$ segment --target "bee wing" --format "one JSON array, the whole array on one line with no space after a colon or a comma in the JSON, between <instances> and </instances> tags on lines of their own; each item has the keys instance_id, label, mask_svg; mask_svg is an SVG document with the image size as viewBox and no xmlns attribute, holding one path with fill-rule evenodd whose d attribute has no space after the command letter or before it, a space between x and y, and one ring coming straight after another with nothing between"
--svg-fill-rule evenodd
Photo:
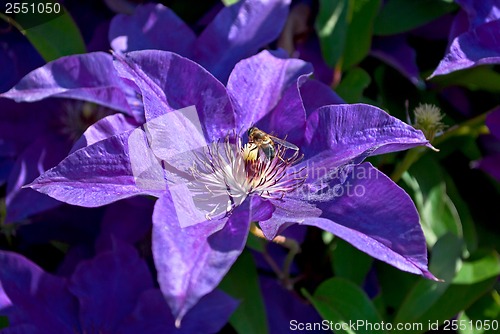
<instances>
[{"instance_id":1,"label":"bee wing","mask_svg":"<svg viewBox=\"0 0 500 334\"><path fill-rule=\"evenodd\" d=\"M297 146L284 140L278 138L270 135L268 135L272 138L273 142L274 142L280 145L289 149L292 149L298 151L299 149Z\"/></svg>"}]
</instances>

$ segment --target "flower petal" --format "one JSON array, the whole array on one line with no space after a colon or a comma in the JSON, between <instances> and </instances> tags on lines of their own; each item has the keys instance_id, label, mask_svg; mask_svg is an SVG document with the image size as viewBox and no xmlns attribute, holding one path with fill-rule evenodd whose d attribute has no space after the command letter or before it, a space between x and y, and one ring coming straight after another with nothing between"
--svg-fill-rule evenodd
<instances>
[{"instance_id":1,"label":"flower petal","mask_svg":"<svg viewBox=\"0 0 500 334\"><path fill-rule=\"evenodd\" d=\"M302 148L306 158L311 158L296 166L296 168L304 167L311 168L322 168L331 169L347 163L360 163L365 158L371 155L388 153L423 145L430 146L422 132L403 122L391 116L384 111L376 107L363 104L350 104L326 106L318 109L309 117L306 132L306 145Z\"/></svg>"},{"instance_id":2,"label":"flower petal","mask_svg":"<svg viewBox=\"0 0 500 334\"><path fill-rule=\"evenodd\" d=\"M144 99L144 108L147 122L172 111L181 109L194 105L198 113L199 119L209 142L225 136L234 129L234 116L232 106L224 86L208 72L204 68L188 59L170 52L153 50L129 52L124 57L117 55L116 67L120 75L134 82L141 91Z\"/></svg>"},{"instance_id":3,"label":"flower petal","mask_svg":"<svg viewBox=\"0 0 500 334\"><path fill-rule=\"evenodd\" d=\"M112 48L116 51L126 52L138 50L153 49L171 51L190 58L192 57L193 50L196 37L194 33L173 11L161 4L146 4L135 8L134 15L127 15L121 14L117 15L112 19L109 31L109 38Z\"/></svg>"},{"instance_id":4,"label":"flower petal","mask_svg":"<svg viewBox=\"0 0 500 334\"><path fill-rule=\"evenodd\" d=\"M14 87L0 96L13 99L17 102L34 102L49 97L61 97L77 99L88 101L103 105L116 110L131 113L125 92L128 88L124 82L117 76L112 63L111 55L101 52L69 56L60 58L45 65L29 73Z\"/></svg>"},{"instance_id":5,"label":"flower petal","mask_svg":"<svg viewBox=\"0 0 500 334\"><path fill-rule=\"evenodd\" d=\"M456 71L481 65L492 64L500 64L500 44L497 40L497 35L500 28L500 20L496 20L488 23L483 24L472 30L458 36L452 42L447 53L436 69L429 78L439 75L447 74Z\"/></svg>"},{"instance_id":6,"label":"flower petal","mask_svg":"<svg viewBox=\"0 0 500 334\"><path fill-rule=\"evenodd\" d=\"M51 135L45 135L40 137L27 148L18 158L9 176L7 189L6 204L7 211L6 222L13 222L20 221L32 215L55 207L61 204L61 203L45 195L43 195L31 189L24 189L21 187L33 181L45 171L53 167L65 157L70 147L68 143L59 137Z\"/></svg>"},{"instance_id":7,"label":"flower petal","mask_svg":"<svg viewBox=\"0 0 500 334\"><path fill-rule=\"evenodd\" d=\"M316 80L307 80L300 88L300 90L303 103L306 110L307 116L311 115L314 111L320 107L328 105L339 104L345 104L345 102L334 92L330 86L328 86L321 82Z\"/></svg>"},{"instance_id":8,"label":"flower petal","mask_svg":"<svg viewBox=\"0 0 500 334\"><path fill-rule=\"evenodd\" d=\"M101 206L125 198L141 194L148 194L154 196L158 196L164 188L160 190L163 178L153 181L161 184L155 188L141 187L140 180L141 175L135 174L131 164L129 150L129 138L131 134L135 134L134 130L113 136L77 151L65 158L62 162L39 177L28 186L61 201L71 204L89 207ZM147 168L151 168L151 164L147 158L147 151L140 157L136 157L144 160ZM139 150L131 150L132 154Z\"/></svg>"},{"instance_id":9,"label":"flower petal","mask_svg":"<svg viewBox=\"0 0 500 334\"><path fill-rule=\"evenodd\" d=\"M300 198L286 197L282 200L269 201L274 205L274 210L271 218L260 222L259 225L267 239L272 240L286 229L294 224L301 223L306 219L310 219L321 215L321 210L317 208L314 204L307 203L304 199Z\"/></svg>"},{"instance_id":10,"label":"flower petal","mask_svg":"<svg viewBox=\"0 0 500 334\"><path fill-rule=\"evenodd\" d=\"M86 147L100 141L121 133L132 130L140 125L133 118L120 114L114 114L101 119L92 125L84 132L82 136L73 146L70 153L72 153L81 148Z\"/></svg>"},{"instance_id":11,"label":"flower petal","mask_svg":"<svg viewBox=\"0 0 500 334\"><path fill-rule=\"evenodd\" d=\"M236 65L229 78L227 88L233 102L236 114L236 127L237 133L246 131L264 117L277 106L286 89L295 83L301 75L312 73L312 66L309 64L297 59L283 59L283 54L275 52L275 54L265 50L255 56L241 61Z\"/></svg>"},{"instance_id":12,"label":"flower petal","mask_svg":"<svg viewBox=\"0 0 500 334\"><path fill-rule=\"evenodd\" d=\"M175 318L178 323L195 304L204 296L213 290L221 281L243 249L248 234L251 216L247 205L237 207L229 218L208 221L182 228L179 222L173 201L168 192L156 202L153 218L153 251L160 287L165 296Z\"/></svg>"},{"instance_id":13,"label":"flower petal","mask_svg":"<svg viewBox=\"0 0 500 334\"><path fill-rule=\"evenodd\" d=\"M113 250L102 253L91 260L82 262L76 269L71 278L68 288L79 300L80 310L80 317L83 331L91 332L97 329L102 332L114 332L126 316L132 312L142 291L153 288L153 280L146 264L139 256L136 250L132 246L114 239Z\"/></svg>"},{"instance_id":14,"label":"flower petal","mask_svg":"<svg viewBox=\"0 0 500 334\"><path fill-rule=\"evenodd\" d=\"M281 138L286 138L286 140L296 145L300 145L303 139L306 126L306 112L302 100L300 88L307 80L308 75L302 75L297 80L295 84L290 85L283 94L283 96L276 107L262 119L256 124L260 128L272 132L272 135Z\"/></svg>"},{"instance_id":15,"label":"flower petal","mask_svg":"<svg viewBox=\"0 0 500 334\"><path fill-rule=\"evenodd\" d=\"M295 293L287 289L282 285L276 279L262 275L259 281L264 299L265 304L268 317L269 329L269 333L286 333L287 331L283 331L283 324L292 324L294 320L297 323L321 323L321 317L311 304L304 301Z\"/></svg>"},{"instance_id":16,"label":"flower petal","mask_svg":"<svg viewBox=\"0 0 500 334\"><path fill-rule=\"evenodd\" d=\"M217 333L228 321L229 317L237 306L238 302L219 290L215 290L201 299L199 303L188 312L180 328L176 328L174 324L174 319L164 297L159 289L152 289L146 291L140 296L139 301L133 313L122 325L117 332L125 334L146 333L172 333L179 334L184 333L188 334L193 333Z\"/></svg>"},{"instance_id":17,"label":"flower petal","mask_svg":"<svg viewBox=\"0 0 500 334\"><path fill-rule=\"evenodd\" d=\"M153 212L154 203L151 199L143 197L136 197L129 199L121 200L106 207L107 209L102 219L100 230L100 234L95 242L97 251L101 252L109 248L112 244L111 240L115 239L123 241L129 244L134 245L150 233L152 225L151 219Z\"/></svg>"},{"instance_id":18,"label":"flower petal","mask_svg":"<svg viewBox=\"0 0 500 334\"><path fill-rule=\"evenodd\" d=\"M500 107L498 107L488 115L485 122L489 129L491 134L497 138L500 139Z\"/></svg>"},{"instance_id":19,"label":"flower petal","mask_svg":"<svg viewBox=\"0 0 500 334\"><path fill-rule=\"evenodd\" d=\"M199 37L196 44L195 59L221 81L225 83L232 69L237 62L254 54L261 48L276 39L284 26L287 17L290 0L242 0L236 4L224 8L207 27Z\"/></svg>"},{"instance_id":20,"label":"flower petal","mask_svg":"<svg viewBox=\"0 0 500 334\"><path fill-rule=\"evenodd\" d=\"M377 37L373 39L372 48L370 52L371 55L385 62L396 69L416 86L420 88L425 88L425 85L420 76L420 72L416 62L416 51L408 44L404 35L395 35L391 36Z\"/></svg>"},{"instance_id":21,"label":"flower petal","mask_svg":"<svg viewBox=\"0 0 500 334\"><path fill-rule=\"evenodd\" d=\"M469 20L469 24L472 29L484 23L496 20L500 18L500 3L496 0L484 0L480 1L470 0L457 0L457 2L467 14Z\"/></svg>"},{"instance_id":22,"label":"flower petal","mask_svg":"<svg viewBox=\"0 0 500 334\"><path fill-rule=\"evenodd\" d=\"M4 291L16 309L16 317L36 326L40 330L64 333L73 331L79 328L76 315L78 306L77 301L68 291L66 281L63 279L44 272L41 268L19 254L5 251L0 251L0 281ZM11 322L11 326L17 324Z\"/></svg>"},{"instance_id":23,"label":"flower petal","mask_svg":"<svg viewBox=\"0 0 500 334\"><path fill-rule=\"evenodd\" d=\"M473 163L473 167L478 168L489 174L493 177L500 182L500 154L494 154L482 158L482 159Z\"/></svg>"},{"instance_id":24,"label":"flower petal","mask_svg":"<svg viewBox=\"0 0 500 334\"><path fill-rule=\"evenodd\" d=\"M413 203L408 195L385 175L366 162L353 168L345 182L333 191L335 196L332 201L317 204L324 211L321 218L304 219L303 224L319 227L345 240L362 251L401 270L421 275L431 279L436 279L427 269L427 253L425 239L419 223L419 216Z\"/></svg>"}]
</instances>

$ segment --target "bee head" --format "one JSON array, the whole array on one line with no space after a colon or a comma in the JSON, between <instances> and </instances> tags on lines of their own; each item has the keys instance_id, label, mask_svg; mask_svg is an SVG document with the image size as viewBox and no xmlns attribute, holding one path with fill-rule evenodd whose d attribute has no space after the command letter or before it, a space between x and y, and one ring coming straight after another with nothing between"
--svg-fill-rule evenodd
<instances>
[{"instance_id":1,"label":"bee head","mask_svg":"<svg viewBox=\"0 0 500 334\"><path fill-rule=\"evenodd\" d=\"M247 132L247 135L250 136L251 136L254 131L258 129L254 126L253 126L249 128Z\"/></svg>"}]
</instances>

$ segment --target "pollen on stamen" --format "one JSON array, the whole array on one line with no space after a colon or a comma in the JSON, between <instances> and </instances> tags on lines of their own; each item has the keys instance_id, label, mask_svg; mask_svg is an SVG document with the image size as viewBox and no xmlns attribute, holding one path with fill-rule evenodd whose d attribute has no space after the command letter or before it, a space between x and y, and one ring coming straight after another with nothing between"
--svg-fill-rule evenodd
<instances>
[{"instance_id":1,"label":"pollen on stamen","mask_svg":"<svg viewBox=\"0 0 500 334\"><path fill-rule=\"evenodd\" d=\"M301 170L293 171L289 168L302 158L297 150L290 156L286 157L287 149L283 147L276 147L276 155L271 159L259 155L257 146L252 143L242 144L241 138L227 137L211 144L202 151L195 154L196 160L191 169L193 180L190 185L196 204L205 211L208 219L221 214L229 214L238 206L242 204L249 195L256 194L267 199L281 199L289 193L300 187L305 182L305 177L300 174ZM195 198L199 198L198 203Z\"/></svg>"}]
</instances>

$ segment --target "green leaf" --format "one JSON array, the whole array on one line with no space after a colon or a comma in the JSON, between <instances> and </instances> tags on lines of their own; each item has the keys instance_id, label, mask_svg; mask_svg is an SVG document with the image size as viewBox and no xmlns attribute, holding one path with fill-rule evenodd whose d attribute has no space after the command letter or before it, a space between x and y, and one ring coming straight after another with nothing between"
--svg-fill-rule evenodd
<instances>
[{"instance_id":1,"label":"green leaf","mask_svg":"<svg viewBox=\"0 0 500 334\"><path fill-rule=\"evenodd\" d=\"M463 312L461 312L457 319L457 324L461 324L461 323L465 324L465 329L461 330L462 329L458 328L457 333L462 334L483 334L485 330L478 330L473 326L468 325L471 324L471 319Z\"/></svg>"},{"instance_id":2,"label":"green leaf","mask_svg":"<svg viewBox=\"0 0 500 334\"><path fill-rule=\"evenodd\" d=\"M262 296L259 285L257 271L255 264L251 255L248 251L244 251L232 267L221 283L220 288L228 294L241 301L240 305L230 318L231 325L235 328L238 333L261 334L268 333L266 312Z\"/></svg>"},{"instance_id":3,"label":"green leaf","mask_svg":"<svg viewBox=\"0 0 500 334\"><path fill-rule=\"evenodd\" d=\"M406 32L430 22L435 19L447 13L454 11L457 7L456 5L447 1L439 0L388 0L382 9L375 21L374 28L375 35L391 35Z\"/></svg>"},{"instance_id":4,"label":"green leaf","mask_svg":"<svg viewBox=\"0 0 500 334\"><path fill-rule=\"evenodd\" d=\"M246 244L247 247L251 249L260 253L263 253L265 249L265 241L251 233L249 233Z\"/></svg>"},{"instance_id":5,"label":"green leaf","mask_svg":"<svg viewBox=\"0 0 500 334\"><path fill-rule=\"evenodd\" d=\"M480 329L475 328L476 321L480 325L485 323L484 320L496 321L500 324L500 295L495 289L490 292L479 299L464 312L461 313L459 320L463 319L463 320L467 322L472 321L472 330L466 331L458 331L462 334L466 334L487 333L495 333L499 330L493 330L485 331L484 328Z\"/></svg>"},{"instance_id":6,"label":"green leaf","mask_svg":"<svg viewBox=\"0 0 500 334\"><path fill-rule=\"evenodd\" d=\"M316 309L323 318L338 326L344 324L355 323L359 320L363 320L369 323L376 324L380 324L382 320L375 307L364 291L353 283L341 278L332 278L325 281L318 287L313 296L310 296L304 289L303 292L313 304ZM385 333L382 331L369 330L366 326L359 326L356 331L349 328L335 328L335 333Z\"/></svg>"},{"instance_id":7,"label":"green leaf","mask_svg":"<svg viewBox=\"0 0 500 334\"><path fill-rule=\"evenodd\" d=\"M463 237L463 232L460 217L453 203L447 194L445 182L442 182L433 188L425 202L421 212L421 218L426 239L431 246L436 242L436 240L447 233L452 233L459 237Z\"/></svg>"},{"instance_id":8,"label":"green leaf","mask_svg":"<svg viewBox=\"0 0 500 334\"><path fill-rule=\"evenodd\" d=\"M343 54L343 69L347 69L363 60L368 54L370 50L372 38L374 21L379 9L381 1L379 0L352 0L353 6L352 4L351 19L347 31L347 36L345 46L345 50Z\"/></svg>"},{"instance_id":9,"label":"green leaf","mask_svg":"<svg viewBox=\"0 0 500 334\"><path fill-rule=\"evenodd\" d=\"M456 187L453 179L449 176L445 175L446 184L447 188L447 193L449 197L454 204L459 215L461 222L462 222L463 236L468 251L471 252L475 251L477 247L477 234L472 216L466 202L463 200Z\"/></svg>"},{"instance_id":10,"label":"green leaf","mask_svg":"<svg viewBox=\"0 0 500 334\"><path fill-rule=\"evenodd\" d=\"M223 4L226 6L230 6L235 4L240 1L238 0L222 0Z\"/></svg>"},{"instance_id":11,"label":"green leaf","mask_svg":"<svg viewBox=\"0 0 500 334\"><path fill-rule=\"evenodd\" d=\"M439 299L446 291L449 286L458 265L462 249L462 245L459 239L449 233L438 240L433 249L430 270L435 276L444 280L444 282L439 282L423 279L419 280L405 298L404 302L400 307L396 315L393 323L402 323L417 322Z\"/></svg>"},{"instance_id":12,"label":"green leaf","mask_svg":"<svg viewBox=\"0 0 500 334\"><path fill-rule=\"evenodd\" d=\"M31 43L45 60L48 62L67 55L86 53L86 48L83 39L75 22L69 14L61 5L61 13L57 15L49 15L45 17L41 14L32 15L17 15L14 20L10 17L10 22L25 35ZM2 19L7 19L4 15Z\"/></svg>"},{"instance_id":13,"label":"green leaf","mask_svg":"<svg viewBox=\"0 0 500 334\"><path fill-rule=\"evenodd\" d=\"M344 99L348 103L353 103L360 102L362 98L363 91L370 85L371 79L369 75L366 71L361 68L355 67L347 72L346 76L342 80L336 89L336 93Z\"/></svg>"},{"instance_id":14,"label":"green leaf","mask_svg":"<svg viewBox=\"0 0 500 334\"><path fill-rule=\"evenodd\" d=\"M382 262L378 261L375 264L379 282L380 282L381 292L379 295L383 300L385 307L391 310L398 310L404 302L405 296L421 278L417 276L400 270ZM389 315L388 320L392 320L394 316Z\"/></svg>"},{"instance_id":15,"label":"green leaf","mask_svg":"<svg viewBox=\"0 0 500 334\"><path fill-rule=\"evenodd\" d=\"M368 272L370 269L373 262L373 258L355 248L343 240L337 238L335 247L332 251L332 269L337 277L347 279L358 285L362 285ZM354 262L357 265L353 265Z\"/></svg>"},{"instance_id":16,"label":"green leaf","mask_svg":"<svg viewBox=\"0 0 500 334\"><path fill-rule=\"evenodd\" d=\"M481 66L454 72L446 75L433 77L430 81L434 84L441 88L455 85L464 87L474 91L482 90L494 93L500 92L500 74L492 68L487 66Z\"/></svg>"},{"instance_id":17,"label":"green leaf","mask_svg":"<svg viewBox=\"0 0 500 334\"><path fill-rule=\"evenodd\" d=\"M318 15L316 19L315 26L320 42L323 57L326 63L333 68L339 61L344 51L346 40L348 21L347 21L349 10L349 0L320 0L320 6Z\"/></svg>"},{"instance_id":18,"label":"green leaf","mask_svg":"<svg viewBox=\"0 0 500 334\"><path fill-rule=\"evenodd\" d=\"M463 263L452 281L441 282L425 287L425 281L418 282L406 299L393 322L409 322L416 323L441 325L444 321L450 319L463 310L468 308L492 288L497 279L498 261L496 255L489 254L476 261ZM449 269L452 264L451 259L456 258L459 252L459 244L450 247L450 241L442 243L443 238L436 243L432 258L431 271L439 277L449 276L454 271ZM443 244L448 244L448 251L446 248L439 250ZM435 262L436 251L441 260ZM416 330L408 333L418 333L423 332ZM485 269L488 264L494 269ZM447 261L449 265L443 265L443 261ZM445 238L454 238L451 234ZM472 284L458 284L467 282Z\"/></svg>"},{"instance_id":19,"label":"green leaf","mask_svg":"<svg viewBox=\"0 0 500 334\"><path fill-rule=\"evenodd\" d=\"M452 284L441 297L418 321L423 323L436 322L440 325L445 321L452 318L462 310L466 309L482 296L489 291L496 282L497 278L490 278L490 279L470 285L458 285Z\"/></svg>"},{"instance_id":20,"label":"green leaf","mask_svg":"<svg viewBox=\"0 0 500 334\"><path fill-rule=\"evenodd\" d=\"M9 326L9 322L7 317L1 316L0 317L0 329L5 328L7 328Z\"/></svg>"},{"instance_id":21,"label":"green leaf","mask_svg":"<svg viewBox=\"0 0 500 334\"><path fill-rule=\"evenodd\" d=\"M413 197L421 217L421 223L428 245L432 247L438 238L448 233L452 233L460 237L466 238L468 248L469 252L474 249L476 236L473 222L466 206L453 183L453 179L447 175L446 171L442 167L431 155L424 155L421 159L414 164L407 173L402 176L403 181L410 187L413 193ZM427 172L430 170L434 171L431 173Z\"/></svg>"},{"instance_id":22,"label":"green leaf","mask_svg":"<svg viewBox=\"0 0 500 334\"><path fill-rule=\"evenodd\" d=\"M500 259L496 253L492 253L475 261L469 262L464 262L460 270L451 283L456 284L472 284L477 283L483 281L492 277L496 277L500 275Z\"/></svg>"}]
</instances>

